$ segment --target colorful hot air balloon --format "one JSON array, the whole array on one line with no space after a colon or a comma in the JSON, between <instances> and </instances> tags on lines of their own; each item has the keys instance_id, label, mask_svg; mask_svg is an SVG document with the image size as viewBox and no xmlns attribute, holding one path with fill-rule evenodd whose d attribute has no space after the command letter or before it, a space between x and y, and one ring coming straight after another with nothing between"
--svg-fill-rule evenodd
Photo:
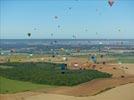
<instances>
[{"instance_id":1,"label":"colorful hot air balloon","mask_svg":"<svg viewBox=\"0 0 134 100\"><path fill-rule=\"evenodd\" d=\"M108 0L109 6L110 4L111 8L114 3L114 0Z\"/></svg>"}]
</instances>

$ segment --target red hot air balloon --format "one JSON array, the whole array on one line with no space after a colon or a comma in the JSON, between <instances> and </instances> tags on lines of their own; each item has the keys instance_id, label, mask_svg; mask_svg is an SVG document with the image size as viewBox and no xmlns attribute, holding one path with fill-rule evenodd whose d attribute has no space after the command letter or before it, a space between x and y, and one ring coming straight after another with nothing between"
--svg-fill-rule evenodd
<instances>
[{"instance_id":1,"label":"red hot air balloon","mask_svg":"<svg viewBox=\"0 0 134 100\"><path fill-rule=\"evenodd\" d=\"M111 8L114 2L114 0L108 0L109 6L110 4Z\"/></svg>"}]
</instances>

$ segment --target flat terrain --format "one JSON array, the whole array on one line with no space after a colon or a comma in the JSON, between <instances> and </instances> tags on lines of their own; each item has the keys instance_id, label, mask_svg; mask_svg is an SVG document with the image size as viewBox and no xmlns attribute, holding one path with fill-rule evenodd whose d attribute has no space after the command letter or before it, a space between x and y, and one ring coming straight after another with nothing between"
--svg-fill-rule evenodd
<instances>
[{"instance_id":1,"label":"flat terrain","mask_svg":"<svg viewBox=\"0 0 134 100\"><path fill-rule=\"evenodd\" d=\"M120 69L124 70L125 72L125 73L134 75L134 64L122 64L120 67Z\"/></svg>"},{"instance_id":2,"label":"flat terrain","mask_svg":"<svg viewBox=\"0 0 134 100\"><path fill-rule=\"evenodd\" d=\"M112 78L102 79L93 80L93 81L81 84L77 86L71 87L67 87L57 88L53 90L49 91L48 92L48 93L61 94L75 96L86 96L98 94L100 92L111 89L112 88L114 88L118 86L130 83L134 83L134 71L132 66L134 65L132 64L125 64L121 65L115 64L110 65L112 64L108 65L98 65L96 66L96 70L100 70L99 71L111 73L113 76ZM124 76L123 78L120 76ZM124 66L123 68L121 67ZM100 68L101 66L101 70ZM127 66L127 70L126 68ZM116 69L113 69L114 68Z\"/></svg>"},{"instance_id":3,"label":"flat terrain","mask_svg":"<svg viewBox=\"0 0 134 100\"><path fill-rule=\"evenodd\" d=\"M108 91L101 93L95 96L82 97L66 96L64 95L50 94L41 93L33 92L20 93L14 94L11 95L11 94L0 95L0 99L3 100L133 100L134 98L134 94L133 96L134 90L134 83L130 83L130 84L123 85L112 89Z\"/></svg>"},{"instance_id":4,"label":"flat terrain","mask_svg":"<svg viewBox=\"0 0 134 100\"><path fill-rule=\"evenodd\" d=\"M133 96L134 90L134 84L128 84L126 85L120 86L116 88L114 88L110 90L103 93L99 94L95 96L83 97L79 97L67 96L61 95L47 94L43 94L35 96L32 96L26 99L27 100L41 100L45 99L50 100L133 100L134 98L134 94Z\"/></svg>"},{"instance_id":5,"label":"flat terrain","mask_svg":"<svg viewBox=\"0 0 134 100\"><path fill-rule=\"evenodd\" d=\"M90 82L85 83L77 86L72 87L60 88L53 89L50 91L48 91L48 93L59 94L74 96L80 97L89 96L95 95L107 90L112 89L110 88L114 88L118 86L130 83L134 83L134 77L128 77L126 78L122 78L124 79L118 78L106 79L102 79L94 80Z\"/></svg>"},{"instance_id":6,"label":"flat terrain","mask_svg":"<svg viewBox=\"0 0 134 100\"><path fill-rule=\"evenodd\" d=\"M13 62L11 63L5 63L1 64L2 66L6 65L6 67L4 68L0 68L0 75L7 78L17 80L29 82L40 84L54 85L59 86L72 86L76 85L93 80L93 79L104 78L110 78L112 75L108 73L104 72L102 72L95 70L87 69L89 70L75 70L67 69L62 70L61 68L61 64L47 63L39 62L33 63L35 62L30 63L32 62L19 63L17 62ZM12 68L7 68L7 66L12 66ZM64 73L61 72L65 71L64 72Z\"/></svg>"},{"instance_id":7,"label":"flat terrain","mask_svg":"<svg viewBox=\"0 0 134 100\"><path fill-rule=\"evenodd\" d=\"M14 93L18 92L27 91L39 89L45 88L44 89L54 88L54 86L44 85L34 84L29 82L25 82L14 80L8 79L0 76L0 93Z\"/></svg>"},{"instance_id":8,"label":"flat terrain","mask_svg":"<svg viewBox=\"0 0 134 100\"><path fill-rule=\"evenodd\" d=\"M134 100L134 64L132 63L125 63L121 64L113 63L108 63L104 65L102 64L97 64L95 69L102 72L106 72L111 74L113 75L112 78L108 78L104 79L103 78L99 79L96 79L89 82L83 83L82 84L71 87L67 86L63 86L55 88L51 88L51 86L49 89L45 87L44 87L40 89L33 89L32 91L28 91L20 93L10 94L0 94L0 98L3 100ZM77 59L72 57L70 59L69 57L68 63L70 63L70 61L81 61L82 63L88 61L84 58ZM53 58L53 60L56 60L56 58ZM110 60L113 59L111 56ZM36 61L35 57L34 60ZM61 60L62 62L62 59ZM7 67L8 69L8 66Z\"/></svg>"}]
</instances>

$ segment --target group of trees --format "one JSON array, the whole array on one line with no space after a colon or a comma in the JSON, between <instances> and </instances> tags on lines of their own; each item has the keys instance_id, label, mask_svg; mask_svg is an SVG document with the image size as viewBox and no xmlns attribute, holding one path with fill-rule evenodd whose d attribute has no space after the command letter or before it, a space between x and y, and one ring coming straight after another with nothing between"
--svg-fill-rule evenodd
<instances>
[{"instance_id":1,"label":"group of trees","mask_svg":"<svg viewBox=\"0 0 134 100\"><path fill-rule=\"evenodd\" d=\"M111 77L111 74L100 72L96 70L74 70L66 69L64 74L61 73L61 66L60 64L46 63L41 62L33 63L32 62L22 63L17 62L15 63L11 62L13 63L7 63L1 64L2 66L6 65L7 66L12 66L12 68L0 68L0 76L6 77L7 78L16 80L25 81L36 83L42 84L57 85L63 85L70 86L75 85L92 80L98 78L106 78Z\"/></svg>"}]
</instances>

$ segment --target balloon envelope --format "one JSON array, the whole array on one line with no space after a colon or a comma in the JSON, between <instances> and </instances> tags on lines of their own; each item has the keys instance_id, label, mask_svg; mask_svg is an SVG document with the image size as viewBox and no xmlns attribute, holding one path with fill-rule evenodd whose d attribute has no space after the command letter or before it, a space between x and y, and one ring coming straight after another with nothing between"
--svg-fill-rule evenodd
<instances>
[{"instance_id":1,"label":"balloon envelope","mask_svg":"<svg viewBox=\"0 0 134 100\"><path fill-rule=\"evenodd\" d=\"M91 56L91 59L95 64L97 60L95 55L93 56Z\"/></svg>"},{"instance_id":2,"label":"balloon envelope","mask_svg":"<svg viewBox=\"0 0 134 100\"><path fill-rule=\"evenodd\" d=\"M11 49L10 51L11 53L15 52L15 49Z\"/></svg>"},{"instance_id":3,"label":"balloon envelope","mask_svg":"<svg viewBox=\"0 0 134 100\"><path fill-rule=\"evenodd\" d=\"M73 9L71 8L73 7L69 7L69 10Z\"/></svg>"},{"instance_id":4,"label":"balloon envelope","mask_svg":"<svg viewBox=\"0 0 134 100\"><path fill-rule=\"evenodd\" d=\"M1 52L0 54L3 55L4 55L4 52Z\"/></svg>"},{"instance_id":5,"label":"balloon envelope","mask_svg":"<svg viewBox=\"0 0 134 100\"><path fill-rule=\"evenodd\" d=\"M51 36L53 36L53 33L51 33Z\"/></svg>"},{"instance_id":6,"label":"balloon envelope","mask_svg":"<svg viewBox=\"0 0 134 100\"><path fill-rule=\"evenodd\" d=\"M109 0L108 2L111 7L114 3L114 1L113 0Z\"/></svg>"},{"instance_id":7,"label":"balloon envelope","mask_svg":"<svg viewBox=\"0 0 134 100\"><path fill-rule=\"evenodd\" d=\"M58 19L58 16L54 16L55 19Z\"/></svg>"},{"instance_id":8,"label":"balloon envelope","mask_svg":"<svg viewBox=\"0 0 134 100\"><path fill-rule=\"evenodd\" d=\"M34 54L30 54L28 55L32 57L33 55Z\"/></svg>"},{"instance_id":9,"label":"balloon envelope","mask_svg":"<svg viewBox=\"0 0 134 100\"><path fill-rule=\"evenodd\" d=\"M67 58L65 57L61 58L64 60L62 61L67 61Z\"/></svg>"},{"instance_id":10,"label":"balloon envelope","mask_svg":"<svg viewBox=\"0 0 134 100\"><path fill-rule=\"evenodd\" d=\"M60 28L60 25L58 25L58 28Z\"/></svg>"},{"instance_id":11,"label":"balloon envelope","mask_svg":"<svg viewBox=\"0 0 134 100\"><path fill-rule=\"evenodd\" d=\"M31 33L27 33L27 34L30 38L31 34Z\"/></svg>"}]
</instances>

